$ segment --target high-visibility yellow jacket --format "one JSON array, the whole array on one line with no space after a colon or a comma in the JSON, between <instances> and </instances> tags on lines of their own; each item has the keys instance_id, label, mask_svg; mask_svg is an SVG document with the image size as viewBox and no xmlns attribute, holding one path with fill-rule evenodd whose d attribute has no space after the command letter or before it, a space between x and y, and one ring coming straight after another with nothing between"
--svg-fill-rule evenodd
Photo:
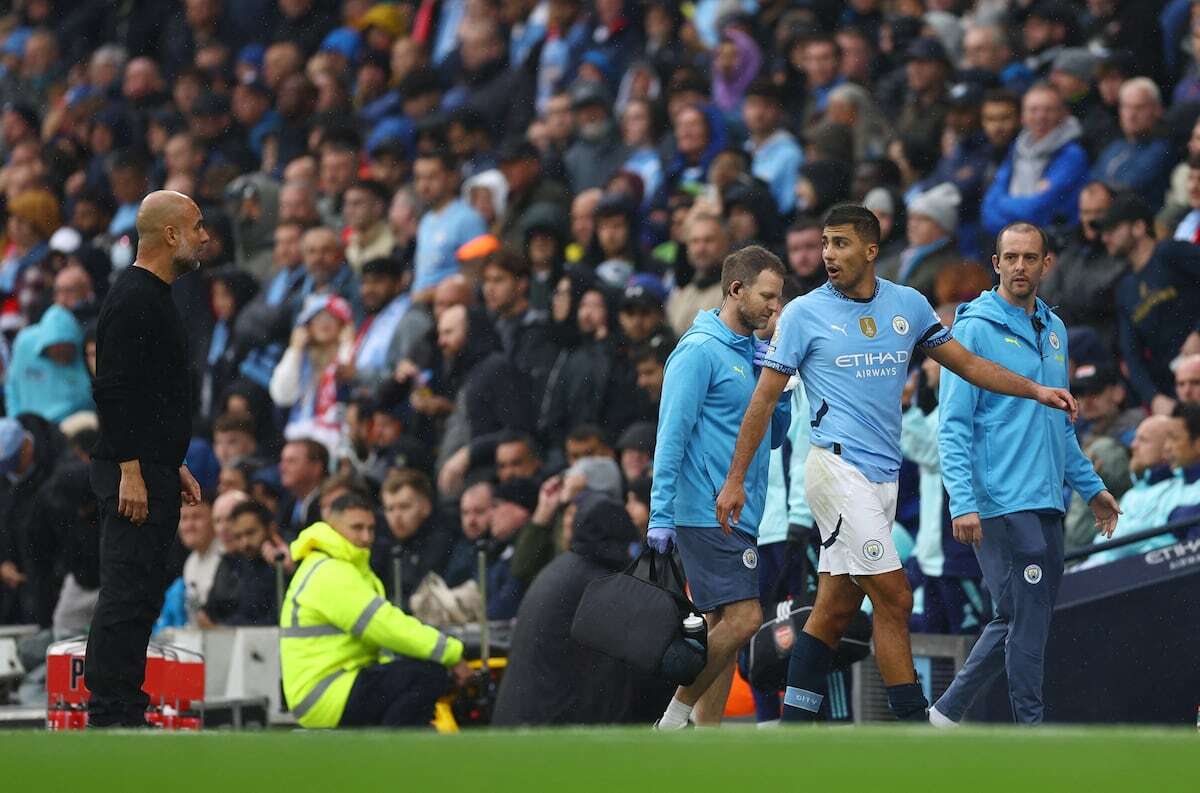
<instances>
[{"instance_id":1,"label":"high-visibility yellow jacket","mask_svg":"<svg viewBox=\"0 0 1200 793\"><path fill-rule=\"evenodd\" d=\"M280 615L280 653L284 692L290 708L302 727L337 727L359 669L386 661L384 651L453 667L463 656L462 643L404 613L384 598L384 586L369 568L369 550L356 547L327 524L320 521L301 532L291 546L292 558L300 563L287 592Z\"/></svg>"}]
</instances>

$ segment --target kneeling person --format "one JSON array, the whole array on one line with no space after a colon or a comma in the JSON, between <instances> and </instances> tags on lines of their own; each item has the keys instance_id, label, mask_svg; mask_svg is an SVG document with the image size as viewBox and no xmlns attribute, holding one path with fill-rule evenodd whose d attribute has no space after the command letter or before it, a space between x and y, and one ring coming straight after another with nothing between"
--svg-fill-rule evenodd
<instances>
[{"instance_id":1,"label":"kneeling person","mask_svg":"<svg viewBox=\"0 0 1200 793\"><path fill-rule=\"evenodd\" d=\"M280 650L284 692L292 712L303 727L420 726L431 722L435 702L448 687L447 667L460 684L473 674L462 658L463 648L461 642L419 622L385 600L383 585L368 567L376 519L370 502L355 494L346 494L332 503L328 523L318 522L303 531L291 546L292 557L300 564L285 597L280 620ZM385 651L404 657L386 661Z\"/></svg>"}]
</instances>

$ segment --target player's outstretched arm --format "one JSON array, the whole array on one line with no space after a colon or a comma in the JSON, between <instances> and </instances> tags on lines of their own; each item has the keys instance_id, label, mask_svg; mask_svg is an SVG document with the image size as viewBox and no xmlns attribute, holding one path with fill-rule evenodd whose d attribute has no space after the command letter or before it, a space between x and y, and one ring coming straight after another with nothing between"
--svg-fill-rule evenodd
<instances>
[{"instance_id":1,"label":"player's outstretched arm","mask_svg":"<svg viewBox=\"0 0 1200 793\"><path fill-rule=\"evenodd\" d=\"M936 347L928 349L927 353L942 365L977 387L997 393L1035 400L1050 407L1062 410L1074 421L1077 415L1077 404L1067 389L1044 387L968 350L956 340L952 339Z\"/></svg>"},{"instance_id":2,"label":"player's outstretched arm","mask_svg":"<svg viewBox=\"0 0 1200 793\"><path fill-rule=\"evenodd\" d=\"M771 368L764 368L759 377L755 391L743 417L728 474L716 502L717 518L725 534L730 534L733 526L738 520L745 502L744 479L750 463L763 438L789 376Z\"/></svg>"}]
</instances>

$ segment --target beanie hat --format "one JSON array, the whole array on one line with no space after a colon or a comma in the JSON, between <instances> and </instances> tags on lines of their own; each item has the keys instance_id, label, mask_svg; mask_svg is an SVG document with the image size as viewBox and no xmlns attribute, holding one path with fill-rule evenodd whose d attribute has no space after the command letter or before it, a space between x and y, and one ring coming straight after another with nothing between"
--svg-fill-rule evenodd
<instances>
[{"instance_id":1,"label":"beanie hat","mask_svg":"<svg viewBox=\"0 0 1200 793\"><path fill-rule=\"evenodd\" d=\"M887 188L881 187L875 187L867 193L862 202L863 207L871 211L889 215L895 215L895 202L893 197Z\"/></svg>"},{"instance_id":2,"label":"beanie hat","mask_svg":"<svg viewBox=\"0 0 1200 793\"><path fill-rule=\"evenodd\" d=\"M959 191L953 184L947 182L938 185L922 193L918 194L908 202L907 208L910 215L919 214L930 218L948 233L954 233L958 223L958 210L961 199Z\"/></svg>"},{"instance_id":3,"label":"beanie hat","mask_svg":"<svg viewBox=\"0 0 1200 793\"><path fill-rule=\"evenodd\" d=\"M1080 80L1089 83L1093 81L1097 65L1097 58L1087 49L1080 47L1062 49L1053 62L1051 71L1063 72Z\"/></svg>"},{"instance_id":4,"label":"beanie hat","mask_svg":"<svg viewBox=\"0 0 1200 793\"><path fill-rule=\"evenodd\" d=\"M495 500L514 503L532 513L536 508L539 498L539 483L531 478L514 478L501 483L495 488L494 495Z\"/></svg>"}]
</instances>

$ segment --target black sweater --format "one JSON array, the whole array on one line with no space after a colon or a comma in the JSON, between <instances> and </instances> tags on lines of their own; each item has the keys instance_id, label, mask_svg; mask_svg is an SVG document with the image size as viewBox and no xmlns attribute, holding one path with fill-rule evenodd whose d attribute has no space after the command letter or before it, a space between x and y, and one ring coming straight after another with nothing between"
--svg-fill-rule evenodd
<instances>
[{"instance_id":1,"label":"black sweater","mask_svg":"<svg viewBox=\"0 0 1200 793\"><path fill-rule=\"evenodd\" d=\"M182 465L190 440L190 384L187 365L187 338L167 284L144 267L131 266L118 277L105 299L100 312L97 333L97 376L93 392L99 415L100 433L94 456L99 459L120 462L134 459L174 467Z\"/></svg>"}]
</instances>

